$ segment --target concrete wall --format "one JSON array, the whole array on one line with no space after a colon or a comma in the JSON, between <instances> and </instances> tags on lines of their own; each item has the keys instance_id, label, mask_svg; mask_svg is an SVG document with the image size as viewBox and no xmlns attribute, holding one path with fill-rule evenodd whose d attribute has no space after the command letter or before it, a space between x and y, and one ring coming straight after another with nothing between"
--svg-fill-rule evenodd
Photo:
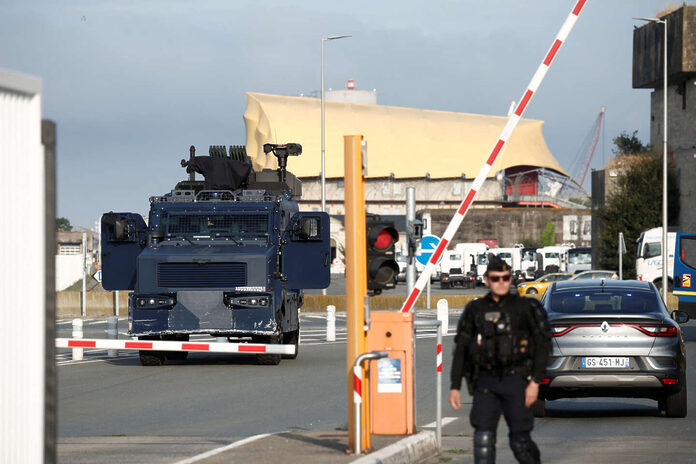
<instances>
[{"instance_id":1,"label":"concrete wall","mask_svg":"<svg viewBox=\"0 0 696 464\"><path fill-rule=\"evenodd\" d=\"M682 86L669 85L667 94L668 122L667 131L668 151L671 153L680 188L680 206L679 225L680 230L691 232L696 231L696 209L693 204L696 199L696 78L691 78ZM663 90L660 88L651 93L651 144L657 152L661 152L663 141L663 107Z\"/></svg>"},{"instance_id":2,"label":"concrete wall","mask_svg":"<svg viewBox=\"0 0 696 464\"><path fill-rule=\"evenodd\" d=\"M516 208L514 209L473 209L469 211L458 231L455 235L453 242L475 242L479 239L490 238L497 239L501 247L511 246L521 242L523 238L539 239L549 218L554 223L556 234L556 243L572 242L577 246L589 246L591 242L591 213L589 209L583 210L528 208ZM454 210L431 210L434 234L440 237L454 214ZM574 235L568 235L571 220L577 221L578 233Z\"/></svg>"},{"instance_id":3,"label":"concrete wall","mask_svg":"<svg viewBox=\"0 0 696 464\"><path fill-rule=\"evenodd\" d=\"M61 291L69 287L78 280L82 278L83 255L55 255L56 277L56 290Z\"/></svg>"}]
</instances>

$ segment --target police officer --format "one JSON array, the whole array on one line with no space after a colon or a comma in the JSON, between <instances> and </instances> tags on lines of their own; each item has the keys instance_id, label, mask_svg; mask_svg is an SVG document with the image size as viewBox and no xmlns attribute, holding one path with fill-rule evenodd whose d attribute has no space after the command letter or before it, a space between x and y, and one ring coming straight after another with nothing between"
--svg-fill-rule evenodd
<instances>
[{"instance_id":1,"label":"police officer","mask_svg":"<svg viewBox=\"0 0 696 464\"><path fill-rule=\"evenodd\" d=\"M462 378L466 378L469 392L474 397L469 419L474 430L474 461L478 464L494 463L497 425L502 411L509 429L509 444L517 461L524 464L540 463L540 451L529 435L533 427L533 412L529 409L537 399L540 382L544 375L549 354L551 334L545 311L537 300L510 293L511 279L510 267L501 259L492 256L484 276L484 282L490 291L485 297L471 301L465 308L457 327L456 344L451 372L451 389L449 401L454 410L461 407L460 391Z\"/></svg>"}]
</instances>

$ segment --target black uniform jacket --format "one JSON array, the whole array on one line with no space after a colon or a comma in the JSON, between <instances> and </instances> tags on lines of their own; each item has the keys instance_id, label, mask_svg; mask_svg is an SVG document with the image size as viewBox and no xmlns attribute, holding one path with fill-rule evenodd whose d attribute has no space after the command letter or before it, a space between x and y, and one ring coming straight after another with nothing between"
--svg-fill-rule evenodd
<instances>
[{"instance_id":1,"label":"black uniform jacket","mask_svg":"<svg viewBox=\"0 0 696 464\"><path fill-rule=\"evenodd\" d=\"M519 311L520 316L513 319L520 326L513 329L519 332L528 333L530 341L533 345L530 361L531 367L524 375L531 375L536 382L540 381L544 376L548 360L550 348L551 333L545 310L536 299L522 297L517 294L509 294L503 297L496 303L489 292L485 297L471 301L465 308L459 321L456 334L454 355L451 373L451 389L460 389L463 376L471 378L473 363L472 354L469 352L472 340L476 333L475 321L475 312L492 310L509 311ZM485 375L485 371L480 373Z\"/></svg>"}]
</instances>

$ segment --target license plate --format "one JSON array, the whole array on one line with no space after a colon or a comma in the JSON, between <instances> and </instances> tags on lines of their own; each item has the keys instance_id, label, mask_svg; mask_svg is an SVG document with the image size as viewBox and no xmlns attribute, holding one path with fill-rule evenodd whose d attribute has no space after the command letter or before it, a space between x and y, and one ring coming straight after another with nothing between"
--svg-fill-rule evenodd
<instances>
[{"instance_id":1,"label":"license plate","mask_svg":"<svg viewBox=\"0 0 696 464\"><path fill-rule=\"evenodd\" d=\"M581 367L584 368L630 368L629 361L629 357L583 357Z\"/></svg>"}]
</instances>

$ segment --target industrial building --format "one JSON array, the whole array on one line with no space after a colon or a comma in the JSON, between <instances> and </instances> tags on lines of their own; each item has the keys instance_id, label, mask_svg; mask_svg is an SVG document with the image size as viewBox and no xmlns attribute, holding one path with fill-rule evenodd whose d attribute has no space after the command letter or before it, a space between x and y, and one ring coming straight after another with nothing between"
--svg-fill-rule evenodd
<instances>
[{"instance_id":1,"label":"industrial building","mask_svg":"<svg viewBox=\"0 0 696 464\"><path fill-rule=\"evenodd\" d=\"M344 235L342 217L344 213L344 181L343 136L355 134L364 135L367 147L367 172L365 182L367 212L382 215L404 215L406 188L415 187L417 210L431 213L433 233L441 232L465 196L507 122L507 117L378 105L376 90L357 90L352 79L343 91L329 90L325 104L325 121L326 209L332 216L332 244L335 248L335 271L340 272ZM526 238L538 238L549 218L556 225L557 241L588 245L590 240L589 196L564 170L549 150L543 135L543 121L524 118L519 124L492 168L491 175L480 190L466 222L455 238L459 241L494 240L502 246L510 246ZM256 170L276 168L276 158L263 152L263 143L297 142L303 146L303 155L289 161L289 169L303 181L303 191L300 205L303 210L319 211L321 207L321 99L299 96L282 96L249 92L246 96L247 105L244 117L246 128L246 148Z\"/></svg>"}]
</instances>

